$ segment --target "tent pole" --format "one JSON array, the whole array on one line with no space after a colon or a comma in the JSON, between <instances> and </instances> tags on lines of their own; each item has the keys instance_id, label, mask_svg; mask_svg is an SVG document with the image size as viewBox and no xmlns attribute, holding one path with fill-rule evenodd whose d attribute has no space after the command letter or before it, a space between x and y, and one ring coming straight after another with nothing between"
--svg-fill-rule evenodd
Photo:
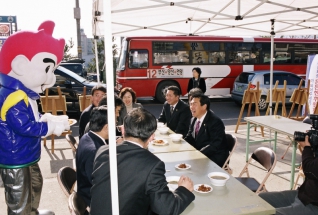
<instances>
[{"instance_id":1,"label":"tent pole","mask_svg":"<svg viewBox=\"0 0 318 215\"><path fill-rule=\"evenodd\" d=\"M97 82L100 83L100 76L99 69L98 56L97 43L97 39L96 37L98 36L95 36L94 39L95 53L96 68L97 76Z\"/></svg>"},{"instance_id":2,"label":"tent pole","mask_svg":"<svg viewBox=\"0 0 318 215\"><path fill-rule=\"evenodd\" d=\"M273 77L273 69L274 53L274 35L275 37L274 26L275 20L273 19L271 19L271 33L270 31L271 37L271 46L270 63L270 104L269 102L270 108L270 115L272 115L272 93Z\"/></svg>"},{"instance_id":3,"label":"tent pole","mask_svg":"<svg viewBox=\"0 0 318 215\"><path fill-rule=\"evenodd\" d=\"M105 69L107 88L107 93L108 115L109 143L109 150L110 172L111 193L112 211L112 215L119 215L119 207L118 184L117 156L116 141L116 136L115 132L116 130L115 121L116 123L115 114L114 87L113 59L112 46L112 41L111 12L112 6L111 1L107 0L103 0L104 22L104 35L105 59L106 65Z\"/></svg>"}]
</instances>

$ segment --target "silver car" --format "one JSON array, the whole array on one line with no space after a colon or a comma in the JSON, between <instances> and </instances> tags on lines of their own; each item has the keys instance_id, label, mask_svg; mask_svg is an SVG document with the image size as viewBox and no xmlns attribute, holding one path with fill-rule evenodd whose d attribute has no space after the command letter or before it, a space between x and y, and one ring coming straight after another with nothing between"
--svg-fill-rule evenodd
<instances>
[{"instance_id":1,"label":"silver car","mask_svg":"<svg viewBox=\"0 0 318 215\"><path fill-rule=\"evenodd\" d=\"M268 105L266 102L267 95L270 87L270 70L262 70L258 71L243 72L235 79L231 95L232 99L239 105L242 105L242 101L244 93L250 81L253 88L256 88L258 81L261 91L262 89L260 101L258 102L259 110L263 111L267 109ZM283 88L284 80L288 81L287 82L286 91L286 103L288 103L291 96L294 91L294 89L298 88L299 83L302 78L290 72L273 70L273 87L278 79L279 82L278 88ZM303 81L303 88L305 85L305 81Z\"/></svg>"}]
</instances>

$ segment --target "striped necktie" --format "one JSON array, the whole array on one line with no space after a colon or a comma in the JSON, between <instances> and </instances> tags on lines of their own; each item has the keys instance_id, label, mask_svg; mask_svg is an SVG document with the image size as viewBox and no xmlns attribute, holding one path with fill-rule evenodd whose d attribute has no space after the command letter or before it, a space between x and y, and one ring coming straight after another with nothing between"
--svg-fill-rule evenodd
<instances>
[{"instance_id":1,"label":"striped necktie","mask_svg":"<svg viewBox=\"0 0 318 215\"><path fill-rule=\"evenodd\" d=\"M196 137L198 133L200 128L200 122L198 119L198 121L195 128L195 135Z\"/></svg>"}]
</instances>

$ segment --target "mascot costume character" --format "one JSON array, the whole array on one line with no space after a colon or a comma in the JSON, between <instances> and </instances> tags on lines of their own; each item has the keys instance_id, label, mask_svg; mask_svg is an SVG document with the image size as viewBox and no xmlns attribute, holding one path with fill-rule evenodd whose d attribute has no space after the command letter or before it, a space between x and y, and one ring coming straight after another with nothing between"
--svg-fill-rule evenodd
<instances>
[{"instance_id":1,"label":"mascot costume character","mask_svg":"<svg viewBox=\"0 0 318 215\"><path fill-rule=\"evenodd\" d=\"M0 52L0 108L1 112L0 121L0 171L5 190L5 196L8 214L19 214L23 215L44 214L55 214L50 211L38 211L43 182L42 175L38 163L40 159L41 149L41 137L45 137L53 134L60 136L63 131L70 129L67 116L54 116L50 114L39 115L38 108L36 100L40 98L38 94L42 92L47 88L52 87L55 83L56 79L54 71L63 58L65 42L64 39L56 39L52 37L55 24L51 21L45 21L39 26L38 31L21 31L11 35L5 42Z\"/></svg>"}]
</instances>

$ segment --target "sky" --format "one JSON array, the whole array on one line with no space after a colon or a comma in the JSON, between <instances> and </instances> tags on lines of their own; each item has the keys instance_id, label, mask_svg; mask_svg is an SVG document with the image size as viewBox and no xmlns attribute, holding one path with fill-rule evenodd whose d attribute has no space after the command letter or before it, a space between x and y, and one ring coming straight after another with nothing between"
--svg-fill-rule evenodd
<instances>
[{"instance_id":1,"label":"sky","mask_svg":"<svg viewBox=\"0 0 318 215\"><path fill-rule=\"evenodd\" d=\"M71 38L74 42L75 48L70 52L73 54L77 52L77 42L76 21L74 18L74 9L76 6L76 0L0 0L0 16L16 16L17 20L18 30L32 30L36 31L38 27L43 21L47 20L51 20L55 22L55 28L53 33L53 37L58 38L64 38L67 43ZM92 38L92 0L79 0L79 6L81 9L81 17L80 24L88 38Z\"/></svg>"}]
</instances>

